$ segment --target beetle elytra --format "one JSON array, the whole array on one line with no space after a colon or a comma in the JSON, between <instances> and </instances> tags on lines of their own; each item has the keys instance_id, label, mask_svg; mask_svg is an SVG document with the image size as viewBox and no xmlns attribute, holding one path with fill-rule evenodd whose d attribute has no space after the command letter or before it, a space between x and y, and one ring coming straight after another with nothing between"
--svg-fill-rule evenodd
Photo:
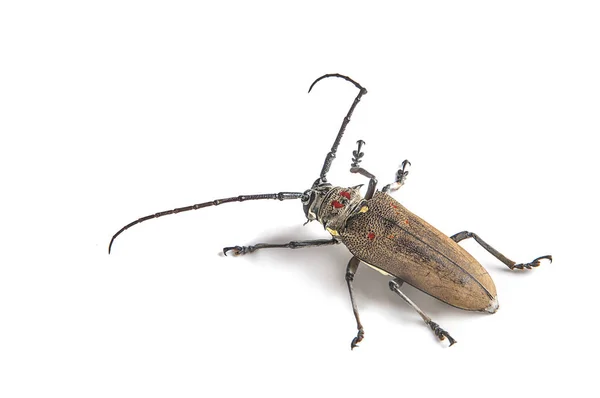
<instances>
[{"instance_id":1,"label":"beetle elytra","mask_svg":"<svg viewBox=\"0 0 600 398\"><path fill-rule=\"evenodd\" d=\"M464 231L448 237L401 205L389 194L402 186L408 174L407 167L410 163L405 160L396 174L395 181L378 190L376 177L360 166L364 154L362 150L365 141L359 140L353 156L350 172L359 174L369 179L368 187L364 197L360 192L360 187L335 187L327 181L327 174L336 155L338 147L355 108L367 91L364 87L348 77L340 74L326 74L314 81L308 92L322 79L333 77L341 78L353 84L359 91L344 119L331 149L325 159L320 176L309 189L303 192L285 192L266 194L243 195L206 202L157 213L140 218L124 226L112 237L108 249L110 253L115 239L124 231L137 224L154 218L226 203L268 199L282 200L300 199L308 222L316 220L330 233L331 238L292 242L281 244L261 243L249 246L235 246L223 248L223 253L244 254L267 248L300 248L331 245L343 243L352 254L346 269L346 280L358 331L351 343L352 350L363 339L364 333L353 291L353 281L356 270L361 262L391 277L388 287L416 310L427 325L441 341L448 337L451 346L456 342L451 336L420 309L402 292L401 285L405 282L450 305L466 310L493 313L499 309L496 288L493 281L485 269L465 250L457 243L470 237L511 269L528 269L539 266L542 259L553 260L550 255L541 256L528 263L517 263L507 258L484 241L475 233Z\"/></svg>"}]
</instances>

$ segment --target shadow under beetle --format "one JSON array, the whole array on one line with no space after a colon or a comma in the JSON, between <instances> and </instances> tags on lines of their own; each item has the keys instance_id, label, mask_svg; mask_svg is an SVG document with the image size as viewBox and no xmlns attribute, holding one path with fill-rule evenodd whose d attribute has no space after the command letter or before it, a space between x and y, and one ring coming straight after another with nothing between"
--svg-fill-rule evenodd
<instances>
[{"instance_id":1,"label":"shadow under beetle","mask_svg":"<svg viewBox=\"0 0 600 398\"><path fill-rule=\"evenodd\" d=\"M457 341L415 305L401 290L401 285L405 282L450 305L465 310L495 313L499 307L495 285L488 273L458 242L470 237L511 269L528 269L539 266L542 259L553 260L550 255L539 257L528 263L517 263L509 259L485 242L475 233L464 231L448 237L408 210L388 194L403 186L408 173L407 166L411 164L405 159L398 171L394 182L385 186L381 191L376 190L377 182L376 177L361 167L364 141L360 140L353 156L350 172L360 174L369 179L368 189L364 197L360 194L361 185L347 188L335 187L328 183L326 176L335 157L338 147L355 108L367 90L349 77L338 74L327 74L317 79L309 88L309 93L319 80L331 77L339 77L355 85L359 91L344 119L333 145L326 157L319 177L306 192L283 192L271 194L243 195L211 201L161 212L143 217L124 226L112 238L108 247L109 254L115 238L129 228L142 222L163 216L233 202L267 199L285 200L300 199L308 222L318 220L333 238L302 241L294 241L283 244L260 243L252 246L236 246L223 248L223 253L245 254L268 248L300 248L331 245L343 243L353 255L346 268L346 279L358 331L351 343L352 350L363 339L364 334L353 292L353 281L356 270L361 262L391 277L388 287L416 310L437 337L441 340L448 339L451 346Z\"/></svg>"}]
</instances>

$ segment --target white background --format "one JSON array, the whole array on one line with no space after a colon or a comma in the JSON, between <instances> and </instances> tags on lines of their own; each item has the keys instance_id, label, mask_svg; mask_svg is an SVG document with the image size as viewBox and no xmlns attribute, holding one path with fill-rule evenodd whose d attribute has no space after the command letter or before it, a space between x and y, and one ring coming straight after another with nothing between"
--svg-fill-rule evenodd
<instances>
[{"instance_id":1,"label":"white background","mask_svg":"<svg viewBox=\"0 0 600 398\"><path fill-rule=\"evenodd\" d=\"M599 10L596 2L521 1L303 2L293 6L262 1L210 3L145 1L57 2L19 1L0 5L0 161L2 181L0 243L0 396L37 397L406 396L588 396L596 394L597 336L598 224L597 161L600 99ZM366 181L348 171L356 139L366 140L364 166L387 184L404 158L413 164L406 186L394 196L446 234L471 229L517 262L552 253L555 262L531 271L513 273L471 241L463 243L494 277L502 307L494 316L456 310L407 286L404 291L459 341L452 349L437 341L415 313L387 288L387 277L361 267L354 285L367 336L359 348L350 352L349 344L356 331L343 274L350 255L344 247L263 251L239 259L218 255L222 246L328 237L316 222L306 226L299 201L230 204L146 222L120 235L108 256L109 238L124 224L154 212L230 196L307 189L315 179L357 89L340 79L323 80L308 96L307 88L318 75L336 72L350 75L370 90L356 111L328 177L343 187Z\"/></svg>"}]
</instances>

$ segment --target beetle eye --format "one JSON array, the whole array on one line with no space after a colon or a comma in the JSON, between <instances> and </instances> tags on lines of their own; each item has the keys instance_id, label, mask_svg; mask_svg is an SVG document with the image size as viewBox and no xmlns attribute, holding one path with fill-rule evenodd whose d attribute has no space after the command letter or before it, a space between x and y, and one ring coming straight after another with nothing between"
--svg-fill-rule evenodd
<instances>
[{"instance_id":1,"label":"beetle eye","mask_svg":"<svg viewBox=\"0 0 600 398\"><path fill-rule=\"evenodd\" d=\"M314 195L314 192L311 190L306 190L303 194L301 198L301 200L302 204L306 205L309 204Z\"/></svg>"}]
</instances>

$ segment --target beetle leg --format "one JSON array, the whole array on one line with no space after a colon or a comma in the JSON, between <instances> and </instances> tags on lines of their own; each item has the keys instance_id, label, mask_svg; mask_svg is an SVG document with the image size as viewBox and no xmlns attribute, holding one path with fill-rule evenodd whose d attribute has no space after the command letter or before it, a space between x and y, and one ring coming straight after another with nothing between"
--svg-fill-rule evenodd
<instances>
[{"instance_id":1,"label":"beetle leg","mask_svg":"<svg viewBox=\"0 0 600 398\"><path fill-rule=\"evenodd\" d=\"M394 278L389 282L389 286L391 290L397 294L405 301L414 309L416 310L425 322L431 329L438 338L439 340L443 340L447 337L449 341L451 346L456 343L456 340L453 338L443 329L428 316L415 304L400 290L400 286L404 283L400 278Z\"/></svg>"},{"instance_id":2,"label":"beetle leg","mask_svg":"<svg viewBox=\"0 0 600 398\"><path fill-rule=\"evenodd\" d=\"M396 178L394 183L386 185L382 190L382 192L393 192L399 189L404 184L406 179L409 172L406 169L407 165L412 165L408 160L404 160L401 165L401 168L397 170L396 174Z\"/></svg>"},{"instance_id":3,"label":"beetle leg","mask_svg":"<svg viewBox=\"0 0 600 398\"><path fill-rule=\"evenodd\" d=\"M532 267L538 267L540 264L540 260L546 259L552 262L552 255L547 255L539 257L528 263L517 263L509 259L499 252L492 247L480 238L477 234L467 231L463 231L449 237L457 243L465 239L469 238L473 238L474 240L491 254L502 262L510 268L511 270L516 269L532 269Z\"/></svg>"},{"instance_id":4,"label":"beetle leg","mask_svg":"<svg viewBox=\"0 0 600 398\"><path fill-rule=\"evenodd\" d=\"M351 173L357 173L362 175L370 179L367 192L364 197L367 201L368 200L372 198L376 188L377 182L377 180L374 175L373 175L364 169L362 168L356 167L352 167L350 170Z\"/></svg>"},{"instance_id":5,"label":"beetle leg","mask_svg":"<svg viewBox=\"0 0 600 398\"><path fill-rule=\"evenodd\" d=\"M363 156L364 156L364 152L361 151L362 147L366 143L362 140L358 140L357 143L357 149L352 152L353 155L351 167L356 168L358 168Z\"/></svg>"},{"instance_id":6,"label":"beetle leg","mask_svg":"<svg viewBox=\"0 0 600 398\"><path fill-rule=\"evenodd\" d=\"M350 260L347 266L345 278L347 283L351 301L355 318L356 319L358 332L356 337L352 339L351 346L351 350L358 346L357 344L363 340L364 336L364 330L360 320L358 309L354 298L352 282L353 282L356 271L360 262L360 260L354 255Z\"/></svg>"},{"instance_id":7,"label":"beetle leg","mask_svg":"<svg viewBox=\"0 0 600 398\"><path fill-rule=\"evenodd\" d=\"M234 255L242 255L253 252L260 249L269 248L286 248L295 249L316 246L323 246L335 244L340 243L334 239L317 239L319 240L296 241L292 241L288 243L284 244L276 244L260 243L255 245L247 246L239 246L227 247L223 248L223 254L227 256L227 252L232 251Z\"/></svg>"},{"instance_id":8,"label":"beetle leg","mask_svg":"<svg viewBox=\"0 0 600 398\"><path fill-rule=\"evenodd\" d=\"M362 140L357 141L358 147L353 153L353 157L350 172L360 174L370 179L368 189L364 199L368 200L371 199L375 191L377 183L375 176L359 166L360 163L364 154L361 150L362 146L366 143Z\"/></svg>"}]
</instances>

